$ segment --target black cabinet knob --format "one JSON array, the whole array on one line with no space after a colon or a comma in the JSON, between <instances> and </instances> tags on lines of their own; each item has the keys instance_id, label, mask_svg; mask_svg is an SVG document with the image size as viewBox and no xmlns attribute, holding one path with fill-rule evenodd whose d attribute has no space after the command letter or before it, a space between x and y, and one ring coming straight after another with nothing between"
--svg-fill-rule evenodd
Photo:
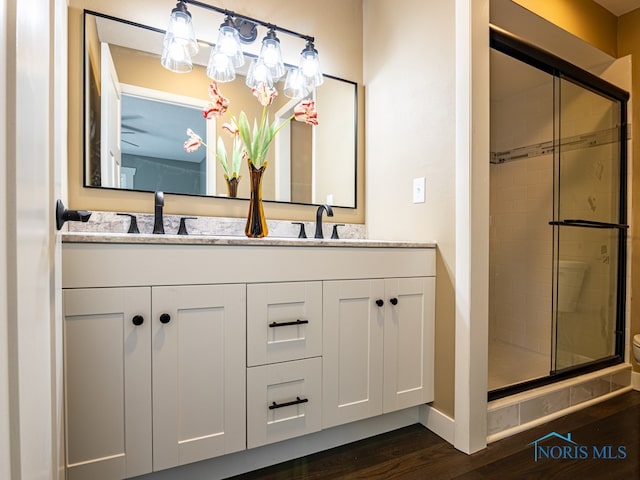
<instances>
[{"instance_id":1,"label":"black cabinet knob","mask_svg":"<svg viewBox=\"0 0 640 480\"><path fill-rule=\"evenodd\" d=\"M171 318L170 314L164 313L160 315L160 322L164 324L166 324L170 322Z\"/></svg>"},{"instance_id":2,"label":"black cabinet knob","mask_svg":"<svg viewBox=\"0 0 640 480\"><path fill-rule=\"evenodd\" d=\"M384 305L384 301L381 299L377 299L375 302L378 307L382 307Z\"/></svg>"},{"instance_id":3,"label":"black cabinet knob","mask_svg":"<svg viewBox=\"0 0 640 480\"><path fill-rule=\"evenodd\" d=\"M135 315L132 319L132 321L133 325L137 326L141 326L144 322L144 317L141 315Z\"/></svg>"},{"instance_id":4,"label":"black cabinet knob","mask_svg":"<svg viewBox=\"0 0 640 480\"><path fill-rule=\"evenodd\" d=\"M390 299L390 303L395 306L396 305L398 304L398 299L394 297Z\"/></svg>"}]
</instances>

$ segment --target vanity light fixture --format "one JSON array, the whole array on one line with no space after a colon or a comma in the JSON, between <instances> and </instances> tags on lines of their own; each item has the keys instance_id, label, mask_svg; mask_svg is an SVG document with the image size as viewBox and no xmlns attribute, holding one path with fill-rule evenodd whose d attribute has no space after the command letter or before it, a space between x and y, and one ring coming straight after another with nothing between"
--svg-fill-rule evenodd
<instances>
[{"instance_id":1,"label":"vanity light fixture","mask_svg":"<svg viewBox=\"0 0 640 480\"><path fill-rule=\"evenodd\" d=\"M306 83L301 71L299 68L293 68L288 71L283 92L287 97L292 98L302 98L306 96L310 91L306 85Z\"/></svg>"},{"instance_id":2,"label":"vanity light fixture","mask_svg":"<svg viewBox=\"0 0 640 480\"><path fill-rule=\"evenodd\" d=\"M280 41L277 37L274 29L272 26L268 31L262 42L262 46L258 58L258 63L262 62L266 66L273 81L276 82L284 75L285 71L280 45Z\"/></svg>"},{"instance_id":3,"label":"vanity light fixture","mask_svg":"<svg viewBox=\"0 0 640 480\"><path fill-rule=\"evenodd\" d=\"M208 76L219 82L227 82L235 79L236 69L244 64L244 56L240 43L252 43L257 37L257 27L261 26L267 29L258 57L253 60L247 73L246 84L251 88L255 88L261 83L265 83L270 87L287 73L282 57L280 42L276 32L283 33L306 40L306 45L302 51L299 67L293 67L289 69L283 94L291 98L302 98L315 88L323 83L317 51L314 46L314 37L309 36L227 10L203 3L198 0L180 0L172 11L169 26L165 35L163 52L161 62L164 67L175 72L189 72L192 68L192 56L197 53L197 46L190 14L187 10L186 3L223 14L225 18L219 29L216 43L212 47L206 70Z\"/></svg>"},{"instance_id":4,"label":"vanity light fixture","mask_svg":"<svg viewBox=\"0 0 640 480\"><path fill-rule=\"evenodd\" d=\"M222 52L216 50L216 48L212 48L210 54L206 71L208 77L219 82L229 82L234 80L236 76L232 59Z\"/></svg>"},{"instance_id":5,"label":"vanity light fixture","mask_svg":"<svg viewBox=\"0 0 640 480\"><path fill-rule=\"evenodd\" d=\"M274 83L273 78L267 66L258 58L254 58L251 63L247 74L245 84L250 88L255 88L262 83L266 84L268 88L272 88Z\"/></svg>"},{"instance_id":6,"label":"vanity light fixture","mask_svg":"<svg viewBox=\"0 0 640 480\"><path fill-rule=\"evenodd\" d=\"M239 32L232 19L231 16L227 15L224 22L220 26L217 41L213 50L222 53L231 59L234 68L241 67L245 62L240 39Z\"/></svg>"},{"instance_id":7,"label":"vanity light fixture","mask_svg":"<svg viewBox=\"0 0 640 480\"><path fill-rule=\"evenodd\" d=\"M230 15L226 15L224 22L220 26L216 43L211 49L206 72L208 77L219 82L229 82L235 79L235 69L244 65L244 59L239 32L233 20Z\"/></svg>"},{"instance_id":8,"label":"vanity light fixture","mask_svg":"<svg viewBox=\"0 0 640 480\"><path fill-rule=\"evenodd\" d=\"M184 0L180 0L172 10L168 27L163 40L163 52L161 58L161 62L164 67L172 71L179 73L186 73L192 71L192 56L198 52L198 45L195 37L191 15Z\"/></svg>"},{"instance_id":9,"label":"vanity light fixture","mask_svg":"<svg viewBox=\"0 0 640 480\"><path fill-rule=\"evenodd\" d=\"M323 78L318 57L318 53L312 40L308 40L304 49L302 49L299 69L306 84L307 88L312 89L323 84Z\"/></svg>"}]
</instances>

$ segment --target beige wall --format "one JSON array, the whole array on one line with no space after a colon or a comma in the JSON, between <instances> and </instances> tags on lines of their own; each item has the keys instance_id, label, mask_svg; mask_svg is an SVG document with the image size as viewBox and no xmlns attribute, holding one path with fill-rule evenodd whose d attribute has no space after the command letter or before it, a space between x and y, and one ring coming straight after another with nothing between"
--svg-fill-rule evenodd
<instances>
[{"instance_id":1,"label":"beige wall","mask_svg":"<svg viewBox=\"0 0 640 480\"><path fill-rule=\"evenodd\" d=\"M153 207L152 193L114 191L82 187L82 73L83 55L81 35L82 29L82 9L84 8L164 29L175 1L141 0L133 4L106 0L69 0L69 119L68 202L70 208L93 210L151 212ZM362 6L360 0L331 0L319 2L307 0L292 3L284 0L262 2L222 0L210 3L250 16L274 22L280 26L315 36L324 72L356 82L362 86ZM246 217L247 201L231 201L223 199L168 195L165 198L165 213L180 214ZM365 209L364 202L364 122L360 121L358 135L358 196L356 209L335 209L334 221L364 224ZM291 205L267 202L264 207L267 218L280 219L311 220L315 209L311 206ZM196 7L191 7L198 36L205 37L207 29L216 30L207 23L207 11ZM297 55L304 45L302 41L286 43L284 36L282 40L285 59L290 63L297 63ZM364 115L363 95L359 95L359 117Z\"/></svg>"},{"instance_id":2,"label":"beige wall","mask_svg":"<svg viewBox=\"0 0 640 480\"><path fill-rule=\"evenodd\" d=\"M640 237L639 233L640 225L640 195L633 192L640 192L640 147L640 101L634 101L632 105L632 109L629 113L629 118L632 128L632 157L634 161L632 168L631 189L632 199L630 220L632 228L631 235L631 281L629 287L631 291L630 326L630 332L632 336L640 332ZM618 50L619 56L632 55L632 88L631 92L632 98L640 98L640 8L619 18L618 31ZM640 371L640 365L632 359L635 371Z\"/></svg>"},{"instance_id":3,"label":"beige wall","mask_svg":"<svg viewBox=\"0 0 640 480\"><path fill-rule=\"evenodd\" d=\"M438 242L436 298L436 331L435 408L453 417L455 353L454 336L455 312L455 162L455 28L454 2L445 1L429 2L418 0L387 1L383 0L364 0L364 28L367 137L367 225L371 237L389 239L434 240ZM426 177L426 204L412 203L412 180L417 177Z\"/></svg>"}]
</instances>

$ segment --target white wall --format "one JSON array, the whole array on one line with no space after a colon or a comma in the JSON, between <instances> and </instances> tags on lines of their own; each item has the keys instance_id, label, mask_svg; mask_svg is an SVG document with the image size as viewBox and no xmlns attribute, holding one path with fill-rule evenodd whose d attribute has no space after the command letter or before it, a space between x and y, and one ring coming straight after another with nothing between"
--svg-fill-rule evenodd
<instances>
[{"instance_id":1,"label":"white wall","mask_svg":"<svg viewBox=\"0 0 640 480\"><path fill-rule=\"evenodd\" d=\"M11 478L11 454L10 417L9 408L9 384L8 325L8 315L6 291L7 287L7 252L6 229L2 228L0 232L0 478ZM6 78L7 52L5 48L0 48L0 103L3 107L0 111L0 125L7 125L6 92ZM6 146L6 129L0 128L0 157L0 186L3 190L7 184L6 179L7 156ZM8 38L7 31L7 0L0 0L0 38ZM6 195L0 195L0 217L4 218L7 212Z\"/></svg>"},{"instance_id":2,"label":"white wall","mask_svg":"<svg viewBox=\"0 0 640 480\"><path fill-rule=\"evenodd\" d=\"M7 479L53 479L55 470L52 412L54 408L52 373L52 327L53 289L51 279L53 270L52 251L53 225L51 216L53 205L50 186L51 156L51 108L54 102L51 90L52 13L53 3L45 0L6 0L7 23L6 62L6 130L6 150L2 155L6 162L6 175L0 188L8 197L3 219L6 223L6 247L2 252L2 271L6 270L6 315L9 347L5 357L4 349L1 365L8 364L10 375L8 383L10 415L10 458L11 472Z\"/></svg>"}]
</instances>

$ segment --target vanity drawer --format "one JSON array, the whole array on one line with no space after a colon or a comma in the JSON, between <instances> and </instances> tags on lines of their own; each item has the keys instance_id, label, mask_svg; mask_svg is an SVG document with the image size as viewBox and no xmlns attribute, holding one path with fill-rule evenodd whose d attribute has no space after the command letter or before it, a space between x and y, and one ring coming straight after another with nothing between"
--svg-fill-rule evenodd
<instances>
[{"instance_id":1,"label":"vanity drawer","mask_svg":"<svg viewBox=\"0 0 640 480\"><path fill-rule=\"evenodd\" d=\"M307 359L249 368L247 370L247 447L251 448L315 432L321 430L321 398L322 358Z\"/></svg>"},{"instance_id":2,"label":"vanity drawer","mask_svg":"<svg viewBox=\"0 0 640 480\"><path fill-rule=\"evenodd\" d=\"M322 282L290 282L280 283L248 284L247 289L247 366L253 366L315 357L322 355Z\"/></svg>"}]
</instances>

